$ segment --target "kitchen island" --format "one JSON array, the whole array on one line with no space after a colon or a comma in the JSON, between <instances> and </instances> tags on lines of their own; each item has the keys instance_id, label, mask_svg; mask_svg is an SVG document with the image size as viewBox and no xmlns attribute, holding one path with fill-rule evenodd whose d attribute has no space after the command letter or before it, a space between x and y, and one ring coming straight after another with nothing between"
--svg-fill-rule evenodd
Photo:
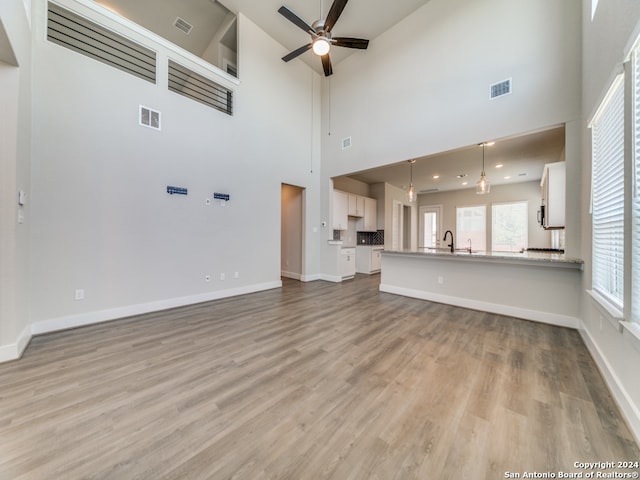
<instances>
[{"instance_id":1,"label":"kitchen island","mask_svg":"<svg viewBox=\"0 0 640 480\"><path fill-rule=\"evenodd\" d=\"M512 253L500 252L470 252L463 250L453 252L441 249L421 249L417 250L383 251L382 258L380 291L447 304L573 328L577 328L580 309L579 304L583 261L567 257L563 254L535 252Z\"/></svg>"}]
</instances>

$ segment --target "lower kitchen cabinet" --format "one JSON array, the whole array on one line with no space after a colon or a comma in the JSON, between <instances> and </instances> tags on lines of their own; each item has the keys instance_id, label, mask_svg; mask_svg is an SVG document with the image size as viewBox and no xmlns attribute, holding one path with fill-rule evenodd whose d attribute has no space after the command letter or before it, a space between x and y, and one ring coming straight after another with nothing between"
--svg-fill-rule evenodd
<instances>
[{"instance_id":1,"label":"lower kitchen cabinet","mask_svg":"<svg viewBox=\"0 0 640 480\"><path fill-rule=\"evenodd\" d=\"M356 247L343 247L340 251L340 258L339 262L340 270L340 274L343 280L355 277L356 269Z\"/></svg>"},{"instance_id":2,"label":"lower kitchen cabinet","mask_svg":"<svg viewBox=\"0 0 640 480\"><path fill-rule=\"evenodd\" d=\"M379 272L381 268L381 253L385 247L382 246L356 246L356 272L359 273L370 274Z\"/></svg>"}]
</instances>

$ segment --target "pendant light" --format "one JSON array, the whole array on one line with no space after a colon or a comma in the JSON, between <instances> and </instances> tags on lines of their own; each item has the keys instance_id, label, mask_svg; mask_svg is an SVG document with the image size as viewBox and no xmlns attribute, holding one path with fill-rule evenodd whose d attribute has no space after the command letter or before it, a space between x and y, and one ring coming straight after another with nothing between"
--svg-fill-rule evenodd
<instances>
[{"instance_id":1,"label":"pendant light","mask_svg":"<svg viewBox=\"0 0 640 480\"><path fill-rule=\"evenodd\" d=\"M408 191L408 201L412 203L415 202L416 198L416 193L412 183L412 169L413 165L416 161L415 159L413 160L409 160L410 166L410 183Z\"/></svg>"},{"instance_id":2,"label":"pendant light","mask_svg":"<svg viewBox=\"0 0 640 480\"><path fill-rule=\"evenodd\" d=\"M481 176L476 185L476 194L486 194L490 193L490 184L486 177L485 172L484 163L485 165L485 143L482 143L482 169Z\"/></svg>"}]
</instances>

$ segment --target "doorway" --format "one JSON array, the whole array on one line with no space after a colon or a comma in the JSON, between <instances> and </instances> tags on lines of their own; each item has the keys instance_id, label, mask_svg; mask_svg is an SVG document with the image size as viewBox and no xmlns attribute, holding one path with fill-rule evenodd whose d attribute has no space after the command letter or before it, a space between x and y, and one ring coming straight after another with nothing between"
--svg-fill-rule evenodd
<instances>
[{"instance_id":1,"label":"doorway","mask_svg":"<svg viewBox=\"0 0 640 480\"><path fill-rule=\"evenodd\" d=\"M301 280L303 273L303 253L304 197L305 188L299 187L282 183L281 188L281 276L297 280Z\"/></svg>"},{"instance_id":2,"label":"doorway","mask_svg":"<svg viewBox=\"0 0 640 480\"><path fill-rule=\"evenodd\" d=\"M432 205L428 206L419 206L419 248L438 248L440 244L440 238L442 230L442 205Z\"/></svg>"}]
</instances>

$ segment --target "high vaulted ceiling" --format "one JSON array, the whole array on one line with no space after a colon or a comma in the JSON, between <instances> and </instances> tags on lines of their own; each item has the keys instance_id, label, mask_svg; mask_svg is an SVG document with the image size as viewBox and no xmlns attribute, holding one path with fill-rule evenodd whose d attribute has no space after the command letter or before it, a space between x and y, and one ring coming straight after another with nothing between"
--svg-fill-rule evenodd
<instances>
[{"instance_id":1,"label":"high vaulted ceiling","mask_svg":"<svg viewBox=\"0 0 640 480\"><path fill-rule=\"evenodd\" d=\"M301 30L277 13L278 7L285 5L310 25L317 19L325 19L333 0L220 0L231 11L241 12L285 47L287 53L309 43L310 37ZM332 31L334 36L343 36L369 39L371 41L413 12L428 2L428 0L350 0ZM330 53L334 67L350 54L366 55L366 51L359 51L351 49L336 47ZM322 72L320 60L310 51L298 57L317 71Z\"/></svg>"},{"instance_id":2,"label":"high vaulted ceiling","mask_svg":"<svg viewBox=\"0 0 640 480\"><path fill-rule=\"evenodd\" d=\"M225 12L220 7L220 3L236 15L239 11L283 46L283 55L310 42L310 37L277 12L283 4L309 24L321 18L325 18L332 4L331 0L184 0L177 1L164 0L94 0L195 54L206 47L224 18ZM427 0L349 0L332 33L336 36L365 38L371 41L429 1ZM335 47L330 53L334 67L350 54L364 55L366 51ZM293 61L304 61L317 72L322 73L321 61L312 53L306 52ZM195 26L188 38L172 26L177 16Z\"/></svg>"}]
</instances>

